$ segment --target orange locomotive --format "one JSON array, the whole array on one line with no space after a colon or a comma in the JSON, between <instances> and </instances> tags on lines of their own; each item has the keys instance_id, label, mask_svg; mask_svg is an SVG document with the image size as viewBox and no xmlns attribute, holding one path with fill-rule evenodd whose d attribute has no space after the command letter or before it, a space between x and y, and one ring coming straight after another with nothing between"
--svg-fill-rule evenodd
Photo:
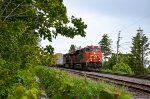
<instances>
[{"instance_id":1,"label":"orange locomotive","mask_svg":"<svg viewBox=\"0 0 150 99\"><path fill-rule=\"evenodd\" d=\"M97 46L88 46L86 47L85 47L72 53L70 53L63 55L63 62L65 67L72 68L79 68L85 70L87 70L100 69L100 68L102 64L102 53L99 47Z\"/></svg>"}]
</instances>

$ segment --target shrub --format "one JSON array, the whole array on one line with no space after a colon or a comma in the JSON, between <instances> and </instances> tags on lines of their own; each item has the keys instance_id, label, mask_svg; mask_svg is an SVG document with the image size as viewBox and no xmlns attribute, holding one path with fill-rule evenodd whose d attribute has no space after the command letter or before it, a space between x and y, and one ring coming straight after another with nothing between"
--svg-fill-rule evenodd
<instances>
[{"instance_id":1,"label":"shrub","mask_svg":"<svg viewBox=\"0 0 150 99\"><path fill-rule=\"evenodd\" d=\"M18 84L14 84L10 90L10 91L8 95L8 99L37 99L37 95L38 91L36 88L28 89L24 87L21 83L16 83Z\"/></svg>"},{"instance_id":2,"label":"shrub","mask_svg":"<svg viewBox=\"0 0 150 99\"><path fill-rule=\"evenodd\" d=\"M133 74L133 73L131 69L127 64L123 63L119 63L119 64L113 66L113 71L115 72L124 73Z\"/></svg>"},{"instance_id":3,"label":"shrub","mask_svg":"<svg viewBox=\"0 0 150 99\"><path fill-rule=\"evenodd\" d=\"M10 87L8 93L8 99L37 99L37 96L39 92L39 88L38 83L36 80L34 72L33 73L32 69L26 69L22 70L19 70L17 71L15 77L14 75L13 83Z\"/></svg>"},{"instance_id":4,"label":"shrub","mask_svg":"<svg viewBox=\"0 0 150 99\"><path fill-rule=\"evenodd\" d=\"M116 63L116 57L113 53L112 56L109 60L104 62L103 65L103 69L112 69L112 68Z\"/></svg>"}]
</instances>

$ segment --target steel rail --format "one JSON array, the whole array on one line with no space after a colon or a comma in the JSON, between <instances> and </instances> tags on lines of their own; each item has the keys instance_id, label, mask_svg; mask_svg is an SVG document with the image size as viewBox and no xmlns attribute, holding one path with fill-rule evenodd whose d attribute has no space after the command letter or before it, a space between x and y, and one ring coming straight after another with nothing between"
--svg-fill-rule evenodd
<instances>
[{"instance_id":1,"label":"steel rail","mask_svg":"<svg viewBox=\"0 0 150 99\"><path fill-rule=\"evenodd\" d=\"M150 81L149 79L145 79L138 77L134 77L126 75L120 75L108 73L97 73L93 72L81 71L69 69L61 68L61 70L65 70L70 72L71 73L83 76L87 75L86 76L86 77L97 80L103 80L107 82L114 83L120 85L122 85L129 88L134 88L134 89L146 92L150 92Z\"/></svg>"}]
</instances>

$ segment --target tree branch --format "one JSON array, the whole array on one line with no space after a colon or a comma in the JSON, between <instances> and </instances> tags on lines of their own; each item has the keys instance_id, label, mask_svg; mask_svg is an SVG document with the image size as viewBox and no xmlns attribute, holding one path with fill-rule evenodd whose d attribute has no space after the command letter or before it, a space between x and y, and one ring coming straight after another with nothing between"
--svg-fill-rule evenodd
<instances>
[{"instance_id":1,"label":"tree branch","mask_svg":"<svg viewBox=\"0 0 150 99\"><path fill-rule=\"evenodd\" d=\"M3 22L16 10L24 1L17 6L17 7L12 10L8 16L6 16Z\"/></svg>"},{"instance_id":2,"label":"tree branch","mask_svg":"<svg viewBox=\"0 0 150 99\"><path fill-rule=\"evenodd\" d=\"M0 16L2 15L7 8L8 6L11 2L12 1L8 2L8 3L2 12ZM4 4L4 3L3 2L3 4ZM2 9L2 6L1 7Z\"/></svg>"}]
</instances>

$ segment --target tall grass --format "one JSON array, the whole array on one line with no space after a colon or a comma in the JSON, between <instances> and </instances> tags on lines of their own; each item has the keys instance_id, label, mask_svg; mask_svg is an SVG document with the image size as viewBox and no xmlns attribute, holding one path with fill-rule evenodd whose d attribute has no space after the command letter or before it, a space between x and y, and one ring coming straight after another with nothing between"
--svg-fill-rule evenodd
<instances>
[{"instance_id":1,"label":"tall grass","mask_svg":"<svg viewBox=\"0 0 150 99\"><path fill-rule=\"evenodd\" d=\"M100 99L131 99L132 97L132 95L127 91L123 88L119 88L112 84L106 84L106 83L102 81L96 82L89 80L86 79L86 77L80 78L77 77L64 71L52 68L42 67L43 66L38 66L34 68L36 75L39 77L41 86L43 86L44 89L49 98L56 99Z\"/></svg>"}]
</instances>

